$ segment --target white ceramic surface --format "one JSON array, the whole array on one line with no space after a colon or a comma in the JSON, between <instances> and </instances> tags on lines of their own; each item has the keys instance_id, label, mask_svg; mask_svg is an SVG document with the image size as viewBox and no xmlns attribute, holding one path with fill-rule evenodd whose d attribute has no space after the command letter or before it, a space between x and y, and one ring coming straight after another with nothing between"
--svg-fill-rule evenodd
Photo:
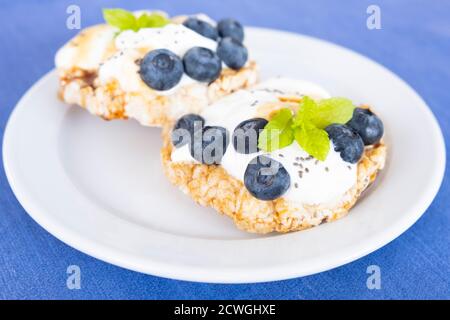
<instances>
[{"instance_id":1,"label":"white ceramic surface","mask_svg":"<svg viewBox=\"0 0 450 320\"><path fill-rule=\"evenodd\" d=\"M305 79L319 83L333 95L350 97L357 103L367 103L373 106L384 121L389 152L387 165L378 180L346 218L305 231L287 234L259 236L238 231L229 219L208 208L201 207L168 183L162 173L159 154L161 143L159 129L143 127L132 121L104 121L92 116L80 108L67 106L56 99L57 77L53 70L33 86L17 105L8 123L4 138L3 155L7 177L20 203L37 222L58 238L77 249L100 259L133 270L165 277L195 281L237 283L275 280L307 275L330 269L354 260L371 252L393 240L414 223L428 207L438 190L443 176L445 164L445 150L441 132L432 114L422 99L404 82L385 68L362 56L344 48L309 37L265 29L247 28L247 44L252 55L260 64L263 78L280 75Z\"/></svg>"}]
</instances>

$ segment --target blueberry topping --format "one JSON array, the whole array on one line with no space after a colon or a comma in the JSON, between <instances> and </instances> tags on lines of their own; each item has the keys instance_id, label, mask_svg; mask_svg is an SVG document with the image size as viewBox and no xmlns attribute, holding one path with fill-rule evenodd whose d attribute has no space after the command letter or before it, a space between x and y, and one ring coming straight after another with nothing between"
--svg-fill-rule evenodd
<instances>
[{"instance_id":1,"label":"blueberry topping","mask_svg":"<svg viewBox=\"0 0 450 320\"><path fill-rule=\"evenodd\" d=\"M363 141L359 135L351 128L346 125L338 124L332 124L325 128L329 136L329 137L333 143L335 151L340 153L341 158L345 161L351 163L357 163L360 159L364 151L364 145Z\"/></svg>"},{"instance_id":2,"label":"blueberry topping","mask_svg":"<svg viewBox=\"0 0 450 320\"><path fill-rule=\"evenodd\" d=\"M248 57L248 53L247 48L238 41L228 37L221 39L218 45L217 50L217 54L224 62L228 67L232 69L237 70L243 67L247 61Z\"/></svg>"},{"instance_id":3,"label":"blueberry topping","mask_svg":"<svg viewBox=\"0 0 450 320\"><path fill-rule=\"evenodd\" d=\"M183 58L183 62L185 71L188 76L198 81L205 82L211 82L218 78L221 72L222 68L222 64L220 58L214 52L209 49L200 47L193 47L187 51Z\"/></svg>"},{"instance_id":4,"label":"blueberry topping","mask_svg":"<svg viewBox=\"0 0 450 320\"><path fill-rule=\"evenodd\" d=\"M266 119L260 118L253 118L242 122L235 128L232 139L234 148L238 153L247 154L254 153L259 151L258 144L258 138L261 130L265 127L268 122Z\"/></svg>"},{"instance_id":5,"label":"blueberry topping","mask_svg":"<svg viewBox=\"0 0 450 320\"><path fill-rule=\"evenodd\" d=\"M262 200L273 200L278 198L286 192L290 186L290 177L287 171L280 162L263 155L261 155L254 158L247 166L244 176L244 183L248 191L256 198Z\"/></svg>"},{"instance_id":6,"label":"blueberry topping","mask_svg":"<svg viewBox=\"0 0 450 320\"><path fill-rule=\"evenodd\" d=\"M200 116L195 114L186 114L179 119L176 123L173 129L171 137L173 145L178 148L187 144L193 141L195 131L201 131L204 126L205 119Z\"/></svg>"},{"instance_id":7,"label":"blueberry topping","mask_svg":"<svg viewBox=\"0 0 450 320\"><path fill-rule=\"evenodd\" d=\"M217 27L219 34L222 38L226 37L230 37L240 42L243 42L244 36L244 31L242 25L237 21L233 19L224 19L220 21L219 20Z\"/></svg>"},{"instance_id":8,"label":"blueberry topping","mask_svg":"<svg viewBox=\"0 0 450 320\"><path fill-rule=\"evenodd\" d=\"M384 127L382 121L373 113L370 110L361 108L355 108L352 119L346 124L354 129L361 137L365 145L370 145L378 143L383 135Z\"/></svg>"},{"instance_id":9,"label":"blueberry topping","mask_svg":"<svg viewBox=\"0 0 450 320\"><path fill-rule=\"evenodd\" d=\"M206 22L196 18L192 17L190 17L182 24L186 27L200 34L205 37L215 40L218 38L218 33L217 29L210 24Z\"/></svg>"},{"instance_id":10,"label":"blueberry topping","mask_svg":"<svg viewBox=\"0 0 450 320\"><path fill-rule=\"evenodd\" d=\"M171 89L179 83L183 74L183 64L180 58L171 51L164 49L158 49L148 52L141 61L139 73L142 79L150 88L161 91Z\"/></svg>"},{"instance_id":11,"label":"blueberry topping","mask_svg":"<svg viewBox=\"0 0 450 320\"><path fill-rule=\"evenodd\" d=\"M190 148L190 152L192 157L198 161L204 164L210 165L215 164L220 164L222 158L225 153L229 143L229 134L226 128L218 126L206 126L200 131L194 131L194 138Z\"/></svg>"}]
</instances>

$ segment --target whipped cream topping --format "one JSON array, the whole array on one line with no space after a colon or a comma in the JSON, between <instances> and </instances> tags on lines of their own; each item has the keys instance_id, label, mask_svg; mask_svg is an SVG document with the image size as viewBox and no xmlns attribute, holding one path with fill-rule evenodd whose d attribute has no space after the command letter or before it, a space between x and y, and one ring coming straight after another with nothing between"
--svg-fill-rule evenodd
<instances>
[{"instance_id":1,"label":"whipped cream topping","mask_svg":"<svg viewBox=\"0 0 450 320\"><path fill-rule=\"evenodd\" d=\"M291 183L289 188L283 196L287 201L309 205L316 205L333 204L339 201L346 192L356 184L357 178L357 166L344 161L335 150L331 142L329 153L325 161L319 161L309 155L294 141L290 146L271 152L260 151L250 154L243 154L236 152L231 141L222 159L221 165L230 175L239 180L243 181L245 171L249 162L258 155L264 154L280 162L290 175ZM224 98L204 110L201 115L205 120L205 125L213 125L225 127L231 136L237 125L245 120L262 116L261 112L267 104L279 103L278 97L294 96L299 97L306 95L315 99L330 98L329 94L321 87L309 82L283 78L274 78L260 84L252 90L242 90ZM178 149L174 148L170 158L175 162L198 162L190 156L189 147L186 145Z\"/></svg>"}]
</instances>

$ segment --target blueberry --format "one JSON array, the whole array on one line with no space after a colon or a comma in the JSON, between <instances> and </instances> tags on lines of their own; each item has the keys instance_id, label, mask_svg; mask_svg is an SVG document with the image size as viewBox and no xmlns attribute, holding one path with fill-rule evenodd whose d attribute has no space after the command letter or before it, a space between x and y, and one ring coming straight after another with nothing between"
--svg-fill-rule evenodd
<instances>
[{"instance_id":1,"label":"blueberry","mask_svg":"<svg viewBox=\"0 0 450 320\"><path fill-rule=\"evenodd\" d=\"M211 82L217 79L221 72L222 68L222 64L220 58L214 52L209 49L201 47L193 47L187 51L183 58L183 62L185 71L188 76L198 81L205 82Z\"/></svg>"},{"instance_id":2,"label":"blueberry","mask_svg":"<svg viewBox=\"0 0 450 320\"><path fill-rule=\"evenodd\" d=\"M247 61L248 57L248 53L247 48L243 46L240 42L228 37L221 39L219 43L217 48L217 52L218 56L222 59L227 66L232 69L237 70L243 67Z\"/></svg>"},{"instance_id":3,"label":"blueberry","mask_svg":"<svg viewBox=\"0 0 450 320\"><path fill-rule=\"evenodd\" d=\"M222 38L226 37L230 37L242 43L244 38L244 31L242 25L237 21L233 19L224 19L220 21L219 20L217 27L219 34Z\"/></svg>"},{"instance_id":4,"label":"blueberry","mask_svg":"<svg viewBox=\"0 0 450 320\"><path fill-rule=\"evenodd\" d=\"M340 124L332 124L325 128L330 138L334 145L334 150L340 153L341 158L345 161L351 163L357 163L362 156L364 149L364 145L363 141L359 135L351 128L346 125Z\"/></svg>"},{"instance_id":5,"label":"blueberry","mask_svg":"<svg viewBox=\"0 0 450 320\"><path fill-rule=\"evenodd\" d=\"M218 38L218 33L217 29L210 24L202 20L192 17L190 17L182 24L186 27L200 34L205 37L215 40Z\"/></svg>"},{"instance_id":6,"label":"blueberry","mask_svg":"<svg viewBox=\"0 0 450 320\"><path fill-rule=\"evenodd\" d=\"M172 88L178 84L183 74L183 64L180 58L171 51L164 49L157 49L146 54L142 60L139 72L142 80L151 88L162 91L163 90L167 90Z\"/></svg>"},{"instance_id":7,"label":"blueberry","mask_svg":"<svg viewBox=\"0 0 450 320\"><path fill-rule=\"evenodd\" d=\"M287 171L280 162L263 155L259 155L252 160L247 167L244 176L244 183L248 191L256 198L262 200L273 200L278 198L286 192L290 186L290 177Z\"/></svg>"},{"instance_id":8,"label":"blueberry","mask_svg":"<svg viewBox=\"0 0 450 320\"><path fill-rule=\"evenodd\" d=\"M258 138L261 130L265 127L268 122L266 119L260 118L254 118L252 119L246 120L237 125L233 133L232 139L234 148L238 153L247 154L254 153L259 151L258 144Z\"/></svg>"},{"instance_id":9,"label":"blueberry","mask_svg":"<svg viewBox=\"0 0 450 320\"><path fill-rule=\"evenodd\" d=\"M176 123L173 129L172 134L172 142L175 147L178 148L187 144L193 141L195 131L201 130L204 126L205 119L200 116L195 114L186 114L179 119Z\"/></svg>"},{"instance_id":10,"label":"blueberry","mask_svg":"<svg viewBox=\"0 0 450 320\"><path fill-rule=\"evenodd\" d=\"M369 145L378 143L383 135L384 127L382 121L373 113L370 110L361 108L355 108L352 119L346 124L354 129L361 137L365 145Z\"/></svg>"},{"instance_id":11,"label":"blueberry","mask_svg":"<svg viewBox=\"0 0 450 320\"><path fill-rule=\"evenodd\" d=\"M229 143L229 135L227 129L222 127L216 126L206 126L200 131L194 131L194 138L191 144L190 151L193 158L202 163L210 165L215 164L220 164L222 158L225 153Z\"/></svg>"}]
</instances>

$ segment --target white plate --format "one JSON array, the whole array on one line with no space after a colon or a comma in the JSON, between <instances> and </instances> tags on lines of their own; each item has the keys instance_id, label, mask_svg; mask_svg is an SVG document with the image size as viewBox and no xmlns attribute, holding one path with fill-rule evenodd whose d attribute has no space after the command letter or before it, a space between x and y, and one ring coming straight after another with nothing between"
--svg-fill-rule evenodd
<instances>
[{"instance_id":1,"label":"white plate","mask_svg":"<svg viewBox=\"0 0 450 320\"><path fill-rule=\"evenodd\" d=\"M420 97L404 82L385 68L354 52L317 39L271 30L247 28L247 41L250 51L260 64L264 78L279 75L301 78L317 82L335 95L349 97L357 103L368 103L376 108L384 122L389 153L387 165L376 184L345 219L305 231L290 234L259 236L238 231L228 218L219 215L211 209L201 207L168 183L162 173L159 154L161 143L159 129L142 127L133 121L117 121L107 122L92 116L80 108L64 106L56 97L57 75L53 70L32 87L17 105L8 123L3 146L4 164L9 181L20 203L37 222L59 239L79 250L105 261L130 269L163 277L206 282L253 282L283 279L312 274L342 265L365 255L390 242L413 224L429 206L440 186L445 166L445 150L442 135L435 118Z\"/></svg>"}]
</instances>

